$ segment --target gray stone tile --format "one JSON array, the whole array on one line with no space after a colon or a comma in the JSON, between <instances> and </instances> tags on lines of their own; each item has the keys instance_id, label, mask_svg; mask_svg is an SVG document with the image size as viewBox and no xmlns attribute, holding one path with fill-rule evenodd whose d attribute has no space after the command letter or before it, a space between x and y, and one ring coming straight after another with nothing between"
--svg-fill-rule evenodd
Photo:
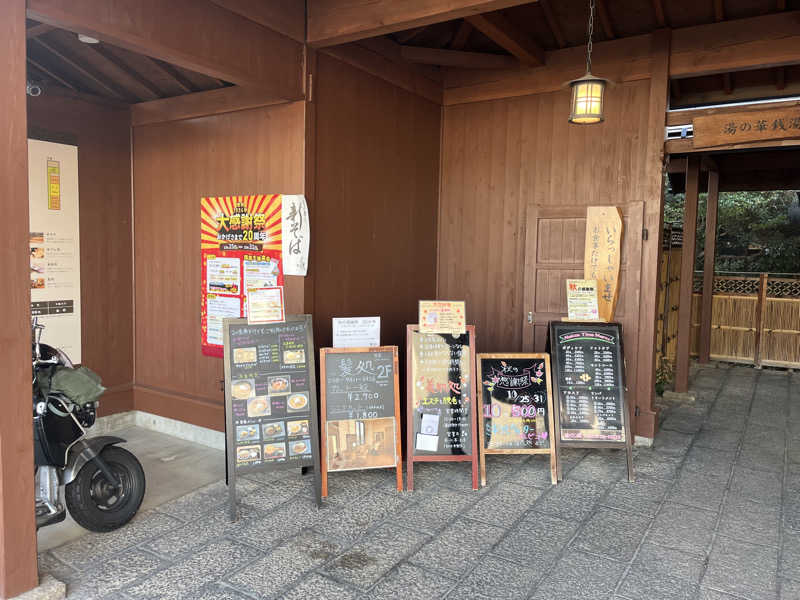
<instances>
[{"instance_id":1,"label":"gray stone tile","mask_svg":"<svg viewBox=\"0 0 800 600\"><path fill-rule=\"evenodd\" d=\"M780 600L797 600L800 596L800 582L788 580L782 580L780 588Z\"/></svg>"},{"instance_id":2,"label":"gray stone tile","mask_svg":"<svg viewBox=\"0 0 800 600\"><path fill-rule=\"evenodd\" d=\"M554 486L544 494L537 504L536 509L537 511L572 520L582 520L591 513L594 507L608 489L600 484L571 480L566 480Z\"/></svg>"},{"instance_id":3,"label":"gray stone tile","mask_svg":"<svg viewBox=\"0 0 800 600\"><path fill-rule=\"evenodd\" d=\"M718 535L710 554L708 567L702 583L703 586L733 594L737 594L753 600L769 599L774 600L777 596L777 577L778 549L751 544Z\"/></svg>"},{"instance_id":4,"label":"gray stone tile","mask_svg":"<svg viewBox=\"0 0 800 600\"><path fill-rule=\"evenodd\" d=\"M596 600L610 596L614 590L625 569L624 563L617 562L606 558L587 554L580 552L571 552L564 555L558 564L553 567L550 573L538 587L532 597L536 600Z\"/></svg>"},{"instance_id":5,"label":"gray stone tile","mask_svg":"<svg viewBox=\"0 0 800 600\"><path fill-rule=\"evenodd\" d=\"M507 599L512 600L517 599L522 600L528 596L536 582L547 570L547 565L538 560L529 562L511 563L507 560L492 556L487 556L480 561L471 572L461 579L449 597L456 598L471 598L478 595L488 598Z\"/></svg>"},{"instance_id":6,"label":"gray stone tile","mask_svg":"<svg viewBox=\"0 0 800 600\"><path fill-rule=\"evenodd\" d=\"M228 503L228 488L224 481L219 481L201 488L159 506L158 511L185 521L192 521L204 514ZM241 497L261 488L260 484L248 479L237 478L237 495Z\"/></svg>"},{"instance_id":7,"label":"gray stone tile","mask_svg":"<svg viewBox=\"0 0 800 600\"><path fill-rule=\"evenodd\" d=\"M339 581L345 582L365 590L374 584L407 556L431 538L420 532L402 527L393 523L384 523L367 536L338 557L324 569L326 574Z\"/></svg>"},{"instance_id":8,"label":"gray stone tile","mask_svg":"<svg viewBox=\"0 0 800 600\"><path fill-rule=\"evenodd\" d=\"M697 584L702 578L706 568L706 555L697 555L657 545L646 541L640 548L633 564L638 570L651 572L657 574L685 580Z\"/></svg>"},{"instance_id":9,"label":"gray stone tile","mask_svg":"<svg viewBox=\"0 0 800 600\"><path fill-rule=\"evenodd\" d=\"M784 526L794 532L800 532L800 496L794 493L785 498L784 505Z\"/></svg>"},{"instance_id":10,"label":"gray stone tile","mask_svg":"<svg viewBox=\"0 0 800 600\"><path fill-rule=\"evenodd\" d=\"M373 588L362 596L362 600L393 600L399 598L406 600L433 600L444 597L454 586L456 581L440 574L431 572L410 564L401 564L382 578Z\"/></svg>"},{"instance_id":11,"label":"gray stone tile","mask_svg":"<svg viewBox=\"0 0 800 600\"><path fill-rule=\"evenodd\" d=\"M443 489L422 500L407 503L407 508L395 514L394 519L399 523L424 531L434 532L442 529L453 519L458 515L462 514L482 496L478 496L469 491L465 492L454 491L449 489Z\"/></svg>"},{"instance_id":12,"label":"gray stone tile","mask_svg":"<svg viewBox=\"0 0 800 600\"><path fill-rule=\"evenodd\" d=\"M784 531L783 538L783 549L781 558L780 573L785 577L800 581L800 533L796 533L788 531Z\"/></svg>"},{"instance_id":13,"label":"gray stone tile","mask_svg":"<svg viewBox=\"0 0 800 600\"><path fill-rule=\"evenodd\" d=\"M260 485L252 490L242 494L239 498L239 504L249 506L263 512L267 512L288 501L304 495L308 497L313 497L313 486L299 478L287 478Z\"/></svg>"},{"instance_id":14,"label":"gray stone tile","mask_svg":"<svg viewBox=\"0 0 800 600\"><path fill-rule=\"evenodd\" d=\"M712 473L725 473L730 471L736 457L736 450L719 450L694 446L688 453L682 467L684 471L700 472L705 474Z\"/></svg>"},{"instance_id":15,"label":"gray stone tile","mask_svg":"<svg viewBox=\"0 0 800 600\"><path fill-rule=\"evenodd\" d=\"M285 591L302 577L306 573L332 560L342 549L341 545L314 532L304 531L300 535L290 538L278 546L269 554L261 555L258 559L226 577L226 582L237 589L250 595L262 598L270 598Z\"/></svg>"},{"instance_id":16,"label":"gray stone tile","mask_svg":"<svg viewBox=\"0 0 800 600\"><path fill-rule=\"evenodd\" d=\"M55 557L50 550L38 554L38 570L40 578L49 575L62 582L67 583L71 583L75 578L79 576L78 571Z\"/></svg>"},{"instance_id":17,"label":"gray stone tile","mask_svg":"<svg viewBox=\"0 0 800 600\"><path fill-rule=\"evenodd\" d=\"M536 554L536 561L547 562L556 557L577 531L579 524L575 521L568 521L538 512L532 511L492 549L493 554L513 559L526 556L531 552L531 540L535 540Z\"/></svg>"},{"instance_id":18,"label":"gray stone tile","mask_svg":"<svg viewBox=\"0 0 800 600\"><path fill-rule=\"evenodd\" d=\"M694 446L714 449L724 451L735 451L738 447L742 437L742 432L719 429L707 429L704 427L695 438L694 442Z\"/></svg>"},{"instance_id":19,"label":"gray stone tile","mask_svg":"<svg viewBox=\"0 0 800 600\"><path fill-rule=\"evenodd\" d=\"M765 470L777 473L782 473L784 466L784 449L773 449L755 446L743 447L740 455L737 464L744 467L756 470Z\"/></svg>"},{"instance_id":20,"label":"gray stone tile","mask_svg":"<svg viewBox=\"0 0 800 600\"><path fill-rule=\"evenodd\" d=\"M297 535L302 529L310 527L323 517L335 512L336 508L328 507L318 508L314 500L303 496L299 496L290 502L281 505L261 518L252 520L238 532L237 539L262 549L269 549L279 541Z\"/></svg>"},{"instance_id":21,"label":"gray stone tile","mask_svg":"<svg viewBox=\"0 0 800 600\"><path fill-rule=\"evenodd\" d=\"M683 471L676 481L674 486L667 495L668 501L713 511L718 511L721 506L727 484L728 475L724 473Z\"/></svg>"},{"instance_id":22,"label":"gray stone tile","mask_svg":"<svg viewBox=\"0 0 800 600\"><path fill-rule=\"evenodd\" d=\"M779 506L770 505L752 502L745 496L729 495L724 505L719 526L719 532L726 536L747 542L776 546L780 544L779 535L781 512Z\"/></svg>"},{"instance_id":23,"label":"gray stone tile","mask_svg":"<svg viewBox=\"0 0 800 600\"><path fill-rule=\"evenodd\" d=\"M595 451L585 457L565 476L565 480L575 480L599 483L614 483L627 476L625 451L621 450L614 451Z\"/></svg>"},{"instance_id":24,"label":"gray stone tile","mask_svg":"<svg viewBox=\"0 0 800 600\"><path fill-rule=\"evenodd\" d=\"M682 456L687 452L694 436L671 430L661 430L656 436L654 443L654 448L660 453L677 456Z\"/></svg>"},{"instance_id":25,"label":"gray stone tile","mask_svg":"<svg viewBox=\"0 0 800 600\"><path fill-rule=\"evenodd\" d=\"M698 596L698 600L742 600L742 596L736 596L722 592L717 590L706 588L700 588Z\"/></svg>"},{"instance_id":26,"label":"gray stone tile","mask_svg":"<svg viewBox=\"0 0 800 600\"><path fill-rule=\"evenodd\" d=\"M344 541L353 542L363 535L368 529L392 516L406 501L404 497L398 494L375 491L370 491L356 503L346 506L340 510L332 511L314 525L316 530Z\"/></svg>"},{"instance_id":27,"label":"gray stone tile","mask_svg":"<svg viewBox=\"0 0 800 600\"><path fill-rule=\"evenodd\" d=\"M168 600L194 597L201 588L222 578L227 574L254 560L259 554L257 550L228 540L214 542L194 553L185 559L151 575L146 579L122 590L131 598Z\"/></svg>"},{"instance_id":28,"label":"gray stone tile","mask_svg":"<svg viewBox=\"0 0 800 600\"><path fill-rule=\"evenodd\" d=\"M99 560L103 560L107 557L153 538L179 526L184 522L171 516L154 511L147 511L137 515L128 525L110 533L88 533L76 540L52 550L53 555L60 560L79 570L84 570L95 566Z\"/></svg>"},{"instance_id":29,"label":"gray stone tile","mask_svg":"<svg viewBox=\"0 0 800 600\"><path fill-rule=\"evenodd\" d=\"M670 503L666 503L655 519L651 529L646 536L646 540L655 544L674 549L704 556L712 540L717 517L715 513L687 506Z\"/></svg>"},{"instance_id":30,"label":"gray stone tile","mask_svg":"<svg viewBox=\"0 0 800 600\"><path fill-rule=\"evenodd\" d=\"M650 523L649 518L604 508L599 508L583 526L572 543L571 547L588 552L607 556L614 559L626 561L630 560Z\"/></svg>"},{"instance_id":31,"label":"gray stone tile","mask_svg":"<svg viewBox=\"0 0 800 600\"><path fill-rule=\"evenodd\" d=\"M483 554L487 552L504 534L506 530L484 523L464 518L460 518L447 527L442 533L426 544L422 548L409 558L409 562L425 569L433 569L458 575L462 573Z\"/></svg>"},{"instance_id":32,"label":"gray stone tile","mask_svg":"<svg viewBox=\"0 0 800 600\"><path fill-rule=\"evenodd\" d=\"M92 600L105 597L118 592L127 585L145 578L160 568L168 567L168 563L147 552L134 548L122 554L99 560L95 568L85 571L74 584L69 586L69 593L86 600Z\"/></svg>"},{"instance_id":33,"label":"gray stone tile","mask_svg":"<svg viewBox=\"0 0 800 600\"><path fill-rule=\"evenodd\" d=\"M358 597L358 593L342 584L320 575L312 573L299 582L280 598L283 600L306 600L310 598L318 598L328 600L354 600Z\"/></svg>"},{"instance_id":34,"label":"gray stone tile","mask_svg":"<svg viewBox=\"0 0 800 600\"><path fill-rule=\"evenodd\" d=\"M733 476L730 483L730 494L742 496L753 501L776 506L781 504L782 482L782 474L750 469L737 465L734 469Z\"/></svg>"},{"instance_id":35,"label":"gray stone tile","mask_svg":"<svg viewBox=\"0 0 800 600\"><path fill-rule=\"evenodd\" d=\"M540 489L518 485L511 482L501 482L493 487L491 491L480 499L466 514L467 517L495 525L502 526L510 524L523 515L539 497L543 493Z\"/></svg>"},{"instance_id":36,"label":"gray stone tile","mask_svg":"<svg viewBox=\"0 0 800 600\"><path fill-rule=\"evenodd\" d=\"M602 505L652 517L656 514L671 484L667 481L640 477L633 483L626 481L619 482L614 485L607 496L601 501Z\"/></svg>"},{"instance_id":37,"label":"gray stone tile","mask_svg":"<svg viewBox=\"0 0 800 600\"><path fill-rule=\"evenodd\" d=\"M700 414L692 414L686 411L672 410L661 425L661 429L666 430L672 430L680 433L693 435L699 431L704 421L704 416Z\"/></svg>"},{"instance_id":38,"label":"gray stone tile","mask_svg":"<svg viewBox=\"0 0 800 600\"><path fill-rule=\"evenodd\" d=\"M620 595L629 598L655 600L695 600L698 587L697 583L640 568L634 566L629 572L618 591Z\"/></svg>"},{"instance_id":39,"label":"gray stone tile","mask_svg":"<svg viewBox=\"0 0 800 600\"><path fill-rule=\"evenodd\" d=\"M231 522L226 507L219 507L192 522L188 523L145 543L143 547L165 558L170 558L184 553L205 545L213 540L228 536L235 538L239 531L257 519L262 515L247 505L241 505L239 511L239 516L235 524Z\"/></svg>"},{"instance_id":40,"label":"gray stone tile","mask_svg":"<svg viewBox=\"0 0 800 600\"><path fill-rule=\"evenodd\" d=\"M195 593L198 595L192 595L192 600L251 600L251 597L246 595L223 583L215 582L206 585Z\"/></svg>"},{"instance_id":41,"label":"gray stone tile","mask_svg":"<svg viewBox=\"0 0 800 600\"><path fill-rule=\"evenodd\" d=\"M552 485L549 457L543 456L532 456L530 460L520 467L514 475L513 482L517 484L535 487L545 489L549 489Z\"/></svg>"},{"instance_id":42,"label":"gray stone tile","mask_svg":"<svg viewBox=\"0 0 800 600\"><path fill-rule=\"evenodd\" d=\"M652 449L636 448L634 451L634 470L637 478L641 476L667 480L671 480L676 477L681 458L679 457L660 453Z\"/></svg>"}]
</instances>

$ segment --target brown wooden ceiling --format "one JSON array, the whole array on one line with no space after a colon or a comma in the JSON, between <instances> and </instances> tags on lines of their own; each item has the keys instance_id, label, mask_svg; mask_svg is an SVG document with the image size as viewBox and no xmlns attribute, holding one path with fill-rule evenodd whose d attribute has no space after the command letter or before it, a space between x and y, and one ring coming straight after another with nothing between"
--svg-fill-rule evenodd
<instances>
[{"instance_id":1,"label":"brown wooden ceiling","mask_svg":"<svg viewBox=\"0 0 800 600\"><path fill-rule=\"evenodd\" d=\"M87 44L79 41L75 33L55 28L29 20L27 46L28 80L41 86L46 95L48 88L55 86L121 103L135 103L224 87L230 84L223 81L105 43Z\"/></svg>"}]
</instances>

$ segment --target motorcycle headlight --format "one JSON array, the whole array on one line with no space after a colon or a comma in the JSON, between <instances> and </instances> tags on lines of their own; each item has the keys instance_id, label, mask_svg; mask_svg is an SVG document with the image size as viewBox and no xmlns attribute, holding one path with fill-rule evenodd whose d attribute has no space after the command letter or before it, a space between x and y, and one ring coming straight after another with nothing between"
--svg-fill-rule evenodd
<instances>
[{"instance_id":1,"label":"motorcycle headlight","mask_svg":"<svg viewBox=\"0 0 800 600\"><path fill-rule=\"evenodd\" d=\"M36 414L41 416L45 413L46 409L46 403L44 402L40 402L36 404L35 408Z\"/></svg>"}]
</instances>

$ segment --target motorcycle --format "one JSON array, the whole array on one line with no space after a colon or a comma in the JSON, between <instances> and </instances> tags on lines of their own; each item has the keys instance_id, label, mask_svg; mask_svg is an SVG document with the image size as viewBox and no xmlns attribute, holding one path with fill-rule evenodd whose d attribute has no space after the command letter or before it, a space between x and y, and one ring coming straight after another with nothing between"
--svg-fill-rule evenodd
<instances>
[{"instance_id":1,"label":"motorcycle","mask_svg":"<svg viewBox=\"0 0 800 600\"><path fill-rule=\"evenodd\" d=\"M57 348L41 343L43 327L35 318L32 323L33 403L36 529L65 520L67 509L77 523L89 531L104 532L115 530L129 522L137 512L144 496L146 483L142 466L133 454L116 445L127 441L119 437L105 436L86 438L87 432L95 423L99 396L103 390L98 377L86 369L76 369L66 354ZM77 381L79 392L70 392L69 381ZM87 395L82 390L91 390Z\"/></svg>"}]
</instances>

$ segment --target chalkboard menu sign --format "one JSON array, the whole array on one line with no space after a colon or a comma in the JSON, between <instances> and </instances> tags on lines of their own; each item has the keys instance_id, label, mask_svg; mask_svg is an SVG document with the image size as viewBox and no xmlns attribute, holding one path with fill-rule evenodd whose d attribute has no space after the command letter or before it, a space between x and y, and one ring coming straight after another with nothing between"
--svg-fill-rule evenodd
<instances>
[{"instance_id":1,"label":"chalkboard menu sign","mask_svg":"<svg viewBox=\"0 0 800 600\"><path fill-rule=\"evenodd\" d=\"M402 463L399 425L397 420L399 412L398 350L396 346L366 348L321 348L320 353L321 407L322 421L322 496L327 497L327 472L380 468L396 468L398 491L402 491Z\"/></svg>"},{"instance_id":2,"label":"chalkboard menu sign","mask_svg":"<svg viewBox=\"0 0 800 600\"><path fill-rule=\"evenodd\" d=\"M550 322L548 343L553 362L554 378L558 403L558 418L556 424L560 446L593 447L625 447L628 453L629 478L632 479L631 447L631 435L626 399L622 329L618 323L580 323Z\"/></svg>"},{"instance_id":3,"label":"chalkboard menu sign","mask_svg":"<svg viewBox=\"0 0 800 600\"><path fill-rule=\"evenodd\" d=\"M226 447L229 489L231 493L231 511L235 511L235 476L242 473L314 466L317 479L317 496L320 503L318 428L314 349L310 315L287 316L284 323L249 325L246 319L224 319L224 357L226 412Z\"/></svg>"},{"instance_id":4,"label":"chalkboard menu sign","mask_svg":"<svg viewBox=\"0 0 800 600\"><path fill-rule=\"evenodd\" d=\"M486 486L486 454L548 454L550 458L552 484L557 482L552 395L550 377L550 360L547 354L506 354L478 354L478 368L480 377L481 401L479 412L480 456L481 483Z\"/></svg>"},{"instance_id":5,"label":"chalkboard menu sign","mask_svg":"<svg viewBox=\"0 0 800 600\"><path fill-rule=\"evenodd\" d=\"M413 490L413 463L424 461L473 461L473 490L478 488L478 458L474 410L476 393L473 372L475 361L475 337L474 326L466 326L466 333L459 335L440 333L421 333L417 325L407 325L407 396L408 402L407 421L407 450L408 490Z\"/></svg>"}]
</instances>

